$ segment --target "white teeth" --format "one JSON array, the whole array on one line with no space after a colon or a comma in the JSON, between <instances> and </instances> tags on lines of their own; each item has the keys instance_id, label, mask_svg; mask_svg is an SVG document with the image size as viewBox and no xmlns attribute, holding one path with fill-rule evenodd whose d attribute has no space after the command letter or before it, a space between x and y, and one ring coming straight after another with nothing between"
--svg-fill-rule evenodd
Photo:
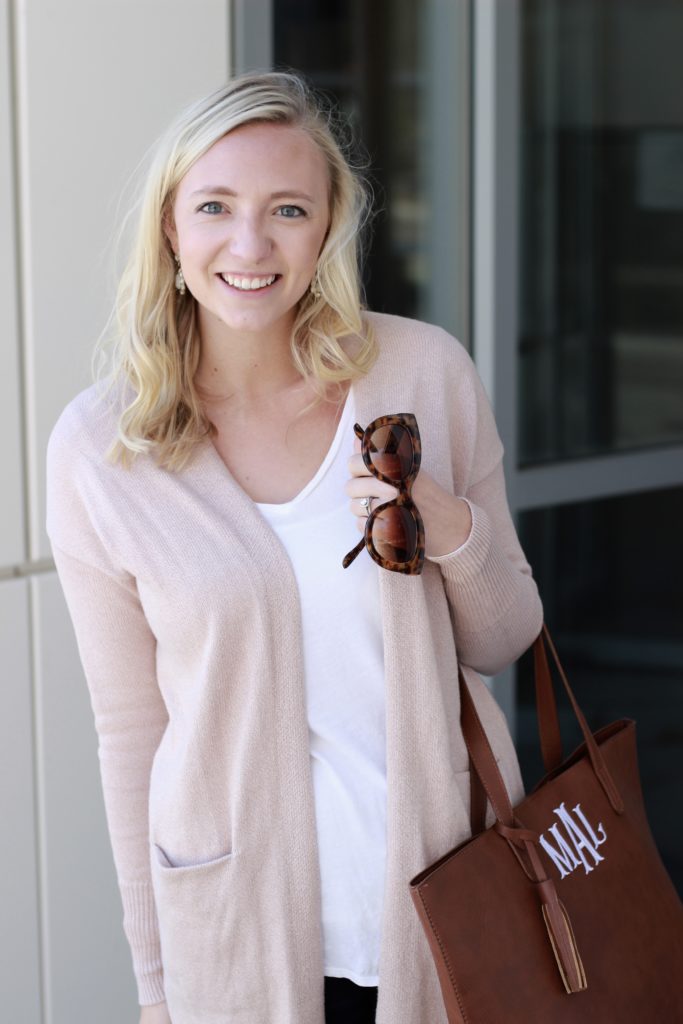
<instances>
[{"instance_id":1,"label":"white teeth","mask_svg":"<svg viewBox=\"0 0 683 1024\"><path fill-rule=\"evenodd\" d=\"M276 275L272 275L268 277L250 279L237 277L227 274L221 274L221 276L226 283L241 290L255 290L266 287L273 283L276 279Z\"/></svg>"}]
</instances>

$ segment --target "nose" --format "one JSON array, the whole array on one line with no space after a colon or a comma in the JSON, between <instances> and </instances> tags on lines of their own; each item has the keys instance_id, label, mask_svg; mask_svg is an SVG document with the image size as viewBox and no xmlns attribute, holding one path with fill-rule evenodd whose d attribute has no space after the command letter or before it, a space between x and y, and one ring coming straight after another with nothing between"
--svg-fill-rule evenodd
<instances>
[{"instance_id":1,"label":"nose","mask_svg":"<svg viewBox=\"0 0 683 1024\"><path fill-rule=\"evenodd\" d=\"M238 259L245 269L265 260L270 256L272 249L272 242L263 219L256 215L249 215L245 214L234 218L231 223L231 230L229 242L229 248L231 255Z\"/></svg>"}]
</instances>

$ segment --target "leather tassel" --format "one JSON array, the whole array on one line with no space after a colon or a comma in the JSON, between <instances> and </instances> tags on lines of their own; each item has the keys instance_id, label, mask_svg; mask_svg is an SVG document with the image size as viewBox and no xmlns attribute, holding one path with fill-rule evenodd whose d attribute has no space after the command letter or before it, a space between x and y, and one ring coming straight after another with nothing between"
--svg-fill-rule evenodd
<instances>
[{"instance_id":1,"label":"leather tassel","mask_svg":"<svg viewBox=\"0 0 683 1024\"><path fill-rule=\"evenodd\" d=\"M566 992L571 994L585 990L587 986L586 976L569 916L557 893L553 880L548 878L538 853L538 834L525 828L515 819L516 823L512 828L498 821L493 826L498 833L505 838L527 876L534 884L540 901L543 917L556 961Z\"/></svg>"},{"instance_id":2,"label":"leather tassel","mask_svg":"<svg viewBox=\"0 0 683 1024\"><path fill-rule=\"evenodd\" d=\"M525 848L531 868L530 876L533 880L540 900L543 917L556 961L566 992L570 994L582 991L587 988L587 979L569 916L558 896L554 881L548 878L539 857L537 847L537 838L530 838L531 834L522 829L519 834L523 837L521 845Z\"/></svg>"},{"instance_id":3,"label":"leather tassel","mask_svg":"<svg viewBox=\"0 0 683 1024\"><path fill-rule=\"evenodd\" d=\"M559 971L567 993L575 993L587 989L587 984L585 973L570 920L565 908L554 891L554 899L547 900L543 891L541 895L542 902L541 909ZM540 889L544 888L545 884L541 882Z\"/></svg>"}]
</instances>

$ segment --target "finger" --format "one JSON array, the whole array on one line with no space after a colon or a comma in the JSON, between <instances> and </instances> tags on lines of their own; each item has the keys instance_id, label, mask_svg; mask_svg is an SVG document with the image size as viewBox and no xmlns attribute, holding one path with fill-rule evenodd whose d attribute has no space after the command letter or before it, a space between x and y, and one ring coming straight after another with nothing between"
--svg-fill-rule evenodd
<instances>
[{"instance_id":1,"label":"finger","mask_svg":"<svg viewBox=\"0 0 683 1024\"><path fill-rule=\"evenodd\" d=\"M364 519L368 517L370 512L383 502L375 496L368 495L364 495L353 497L350 503L350 509L355 515ZM366 497L369 499L368 506L362 503Z\"/></svg>"},{"instance_id":2,"label":"finger","mask_svg":"<svg viewBox=\"0 0 683 1024\"><path fill-rule=\"evenodd\" d=\"M346 494L352 499L358 499L362 497L369 496L376 498L380 502L384 502L392 500L398 496L398 490L390 484L380 481L373 477L353 477L344 484Z\"/></svg>"},{"instance_id":3,"label":"finger","mask_svg":"<svg viewBox=\"0 0 683 1024\"><path fill-rule=\"evenodd\" d=\"M350 510L356 518L356 524L359 531L364 533L369 514L372 509L377 508L381 501L374 497L369 496L369 505L367 507L361 503L361 498L355 498L350 503ZM363 498L367 497L363 494Z\"/></svg>"},{"instance_id":4,"label":"finger","mask_svg":"<svg viewBox=\"0 0 683 1024\"><path fill-rule=\"evenodd\" d=\"M366 466L360 453L354 453L348 460L348 465L349 471L352 476L372 476L369 469Z\"/></svg>"}]
</instances>

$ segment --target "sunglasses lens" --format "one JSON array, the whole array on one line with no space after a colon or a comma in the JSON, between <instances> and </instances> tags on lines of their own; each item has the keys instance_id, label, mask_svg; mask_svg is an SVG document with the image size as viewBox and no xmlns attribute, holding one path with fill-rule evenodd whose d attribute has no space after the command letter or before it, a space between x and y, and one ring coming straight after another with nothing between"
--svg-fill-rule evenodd
<instances>
[{"instance_id":1,"label":"sunglasses lens","mask_svg":"<svg viewBox=\"0 0 683 1024\"><path fill-rule=\"evenodd\" d=\"M378 471L391 480L398 482L405 479L409 476L413 466L413 447L410 433L405 427L399 424L390 424L377 428L371 435L369 448L372 464Z\"/></svg>"},{"instance_id":2,"label":"sunglasses lens","mask_svg":"<svg viewBox=\"0 0 683 1024\"><path fill-rule=\"evenodd\" d=\"M391 506L378 512L372 525L372 542L377 553L386 560L400 563L409 562L416 554L418 541L417 534L417 524L413 515L408 509L402 506Z\"/></svg>"}]
</instances>

